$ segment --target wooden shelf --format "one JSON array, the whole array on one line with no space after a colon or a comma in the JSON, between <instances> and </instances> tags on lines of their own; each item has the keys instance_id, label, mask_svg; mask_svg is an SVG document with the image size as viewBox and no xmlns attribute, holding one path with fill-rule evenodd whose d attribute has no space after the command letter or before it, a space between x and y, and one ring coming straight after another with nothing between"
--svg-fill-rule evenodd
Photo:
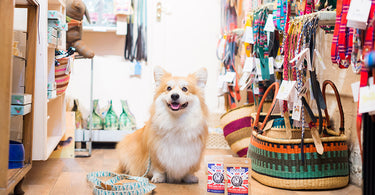
<instances>
[{"instance_id":1,"label":"wooden shelf","mask_svg":"<svg viewBox=\"0 0 375 195\"><path fill-rule=\"evenodd\" d=\"M33 5L31 6L39 5L39 4L38 0L15 0L15 3L16 7L19 6L26 6Z\"/></svg>"},{"instance_id":2,"label":"wooden shelf","mask_svg":"<svg viewBox=\"0 0 375 195\"><path fill-rule=\"evenodd\" d=\"M25 164L23 168L15 169L8 169L8 177L7 175L8 181L8 190L13 189L18 182L22 179L31 168L32 167L31 164ZM8 192L9 194L9 191Z\"/></svg>"},{"instance_id":3,"label":"wooden shelf","mask_svg":"<svg viewBox=\"0 0 375 195\"><path fill-rule=\"evenodd\" d=\"M92 26L83 26L83 31L88 32L116 32L116 27L106 27L94 26L96 27Z\"/></svg>"},{"instance_id":4,"label":"wooden shelf","mask_svg":"<svg viewBox=\"0 0 375 195\"><path fill-rule=\"evenodd\" d=\"M124 136L133 132L135 131L133 130L92 130L92 141L95 142L118 142L122 140ZM89 141L90 131L86 129L76 129L75 132L75 141L78 142L82 142Z\"/></svg>"},{"instance_id":5,"label":"wooden shelf","mask_svg":"<svg viewBox=\"0 0 375 195\"><path fill-rule=\"evenodd\" d=\"M49 43L48 46L49 49L56 49L57 48L59 50L65 50L63 46L62 45L58 45L51 43Z\"/></svg>"},{"instance_id":6,"label":"wooden shelf","mask_svg":"<svg viewBox=\"0 0 375 195\"><path fill-rule=\"evenodd\" d=\"M64 134L57 136L51 136L47 138L47 146L46 155L49 156L50 156L50 155L54 150L59 142L63 136Z\"/></svg>"},{"instance_id":7,"label":"wooden shelf","mask_svg":"<svg viewBox=\"0 0 375 195\"><path fill-rule=\"evenodd\" d=\"M65 0L48 0L48 3L51 4L60 5L64 7L66 7L66 3Z\"/></svg>"},{"instance_id":8,"label":"wooden shelf","mask_svg":"<svg viewBox=\"0 0 375 195\"><path fill-rule=\"evenodd\" d=\"M26 61L26 58L14 55L12 56L18 59Z\"/></svg>"}]
</instances>

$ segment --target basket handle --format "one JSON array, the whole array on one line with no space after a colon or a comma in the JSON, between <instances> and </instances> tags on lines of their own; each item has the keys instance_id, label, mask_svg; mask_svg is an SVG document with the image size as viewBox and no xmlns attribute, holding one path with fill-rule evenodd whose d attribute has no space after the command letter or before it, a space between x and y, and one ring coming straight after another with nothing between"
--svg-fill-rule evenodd
<instances>
[{"instance_id":1,"label":"basket handle","mask_svg":"<svg viewBox=\"0 0 375 195\"><path fill-rule=\"evenodd\" d=\"M328 80L326 80L323 82L322 91L323 97L326 104L327 104L326 97L326 86L328 85L332 86L331 87L334 91L340 114L340 129L339 129L341 134L344 134L345 129L344 126L344 117L342 105L339 92L338 91L335 85L332 81ZM328 112L327 106L326 105L326 109L324 109L326 120L326 124L327 128L331 128L330 126L330 122Z\"/></svg>"},{"instance_id":2,"label":"basket handle","mask_svg":"<svg viewBox=\"0 0 375 195\"><path fill-rule=\"evenodd\" d=\"M278 93L279 89L279 84L278 82L274 82L269 86L264 94L262 99L258 107L256 118L252 126L254 130L258 131L259 126L261 125L260 130L262 131L275 105L276 101L276 97ZM271 105L263 122L260 124L259 123L260 112L261 112L263 104L268 94L274 87L274 89L275 91L273 100Z\"/></svg>"}]
</instances>

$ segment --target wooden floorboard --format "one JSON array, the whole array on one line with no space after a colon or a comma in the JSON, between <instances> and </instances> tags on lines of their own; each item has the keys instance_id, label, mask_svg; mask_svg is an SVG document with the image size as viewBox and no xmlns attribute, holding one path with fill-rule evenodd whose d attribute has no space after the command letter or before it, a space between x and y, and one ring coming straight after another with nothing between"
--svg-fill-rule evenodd
<instances>
[{"instance_id":1,"label":"wooden floorboard","mask_svg":"<svg viewBox=\"0 0 375 195\"><path fill-rule=\"evenodd\" d=\"M23 188L27 194L38 194L42 195L46 194L61 195L76 195L92 194L92 190L86 181L86 174L91 171L108 170L110 171L116 169L117 161L116 155L113 149L94 149L91 157L87 158L65 159L50 159L46 161L37 161L33 162L33 167L26 177ZM341 189L322 191L292 191L273 188L265 186L254 180L251 180L251 184L252 194L259 195L281 195L285 194L290 195L318 195L322 194L333 195L358 195L362 194L361 188L351 185ZM168 194L189 195L194 195L205 194L206 176L204 163L202 163L201 169L195 174L200 178L200 182L197 184L158 184L153 194L160 195ZM227 155L232 154L230 150L207 150L205 155Z\"/></svg>"}]
</instances>

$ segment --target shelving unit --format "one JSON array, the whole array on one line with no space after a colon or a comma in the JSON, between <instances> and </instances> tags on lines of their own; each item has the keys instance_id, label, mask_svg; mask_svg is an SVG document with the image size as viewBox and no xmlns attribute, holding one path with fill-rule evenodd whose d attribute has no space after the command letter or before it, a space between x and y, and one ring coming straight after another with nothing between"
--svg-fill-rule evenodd
<instances>
[{"instance_id":1,"label":"shelving unit","mask_svg":"<svg viewBox=\"0 0 375 195\"><path fill-rule=\"evenodd\" d=\"M49 43L46 43L45 48L46 53L45 60L46 65L42 68L38 70L43 78L36 81L38 86L36 90L36 94L44 94L36 97L36 100L40 105L37 112L37 116L40 121L38 121L34 132L33 149L33 160L47 160L65 133L65 121L66 107L65 96L64 94L52 99L47 99L47 83L55 79L54 74L55 49L66 50L66 33L62 31L61 41L59 41L59 45ZM46 14L48 10L56 10L60 12L65 16L66 10L66 5L65 0L48 0L48 8L43 10ZM47 18L43 18L40 25L41 32L39 33L44 35L42 36L47 36Z\"/></svg>"},{"instance_id":2,"label":"shelving unit","mask_svg":"<svg viewBox=\"0 0 375 195\"><path fill-rule=\"evenodd\" d=\"M0 113L0 180L0 194L7 194L12 192L16 186L15 194L22 193L21 187L23 178L31 168L32 164L32 143L33 137L34 103L35 72L36 60L36 49L38 29L38 16L39 2L36 0L16 0L12 2L6 1L0 1L0 18L4 18L0 22L1 29L0 30L0 100L1 104ZM27 35L26 46L27 44L26 57L24 59L27 64L25 67L25 93L32 94L32 108L31 112L23 117L23 143L25 151L25 164L23 168L15 169L8 169L9 147L10 123L10 107L11 103L13 58L12 52L13 34L13 21L15 8L27 8Z\"/></svg>"},{"instance_id":3,"label":"shelving unit","mask_svg":"<svg viewBox=\"0 0 375 195\"><path fill-rule=\"evenodd\" d=\"M83 31L90 32L116 32L116 27L108 27L92 26L83 26Z\"/></svg>"}]
</instances>

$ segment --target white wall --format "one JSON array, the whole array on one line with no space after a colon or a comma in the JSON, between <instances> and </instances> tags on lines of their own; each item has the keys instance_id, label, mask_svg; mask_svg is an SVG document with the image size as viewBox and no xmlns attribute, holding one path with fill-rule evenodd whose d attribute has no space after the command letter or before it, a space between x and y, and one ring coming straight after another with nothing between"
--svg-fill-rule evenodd
<instances>
[{"instance_id":1,"label":"white wall","mask_svg":"<svg viewBox=\"0 0 375 195\"><path fill-rule=\"evenodd\" d=\"M129 72L130 62L124 60L122 55L125 39L112 33L86 32L83 33L83 39L89 47L93 49L97 55L94 57L94 99L98 99L104 100L98 103L105 107L105 100L112 99L117 116L121 113L120 99L127 99L131 110L134 113L137 120L137 127L143 126L144 122L148 120L149 114L149 108L152 102L153 96L153 66L158 65L163 67L168 71L176 75L186 75L194 72L201 67L206 67L208 70L208 79L205 93L206 97L206 102L210 111L216 113L224 113L224 100L217 97L216 81L219 71L220 63L216 57L216 46L220 31L220 1L215 0L203 1L195 0L184 4L189 5L183 13L177 12L172 13L177 17L184 17L184 21L180 21L183 28L178 27L176 21L168 20L169 25L165 42L156 40L161 37L154 36L155 28L155 10L151 5L148 9L148 39L149 45L148 49L149 63L146 65L142 65L142 74L140 78L136 77L130 77ZM71 82L67 91L68 96L79 99L85 120L88 115L90 88L90 60L76 60L71 78ZM162 53L167 60L154 60L159 57L154 55L164 46L160 44L169 44L175 42L179 51L177 54L172 51ZM183 39L179 39L178 33L188 33L183 35ZM192 56L186 55L187 51L194 51ZM173 1L168 5L173 8ZM167 61L173 60L173 64ZM157 2L149 1L150 4ZM170 33L175 30L177 33Z\"/></svg>"}]
</instances>

